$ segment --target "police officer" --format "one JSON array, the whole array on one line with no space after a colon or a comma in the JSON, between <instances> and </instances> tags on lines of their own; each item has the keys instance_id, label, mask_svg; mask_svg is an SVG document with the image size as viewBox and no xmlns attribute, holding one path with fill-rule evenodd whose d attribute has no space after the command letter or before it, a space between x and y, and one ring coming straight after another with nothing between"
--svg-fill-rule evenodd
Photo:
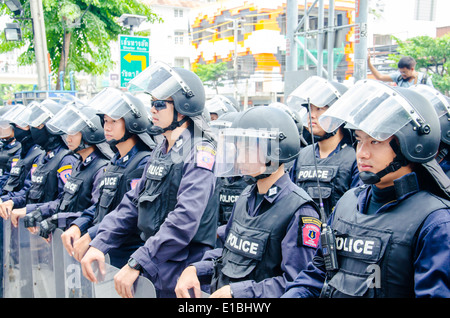
<instances>
[{"instance_id":1,"label":"police officer","mask_svg":"<svg viewBox=\"0 0 450 318\"><path fill-rule=\"evenodd\" d=\"M226 113L235 112L237 112L237 105L236 101L229 97L228 97L221 95L215 95L214 97L206 101L205 107L208 111L210 115L211 121L215 121L216 120L222 115Z\"/></svg>"},{"instance_id":2,"label":"police officer","mask_svg":"<svg viewBox=\"0 0 450 318\"><path fill-rule=\"evenodd\" d=\"M106 88L97 95L89 102L89 106L96 109L98 117L102 122L105 137L110 147L116 151L115 155L106 167L102 177L95 186L100 188L100 192L96 201L92 206L82 211L81 215L71 223L69 228L62 235L62 240L67 252L80 262L90 243L96 236L99 225L105 216L117 207L125 193L133 189L141 176L154 145L153 141L147 133L146 129L150 122L144 104L129 93L125 93L113 88ZM121 268L127 261L131 253L143 243L138 233L130 236L126 243L120 248L109 253L111 265Z\"/></svg>"},{"instance_id":3,"label":"police officer","mask_svg":"<svg viewBox=\"0 0 450 318\"><path fill-rule=\"evenodd\" d=\"M317 120L327 109L332 108L334 103L344 94L347 89L343 84L327 80L317 76L312 76L302 83L287 99L288 106L295 110L299 111L306 107L306 112L303 110L304 115L303 124L314 138L312 144L302 149L295 163L291 174L294 182L305 190L319 205L322 201L326 216L330 214L337 201L348 189L357 185L359 181L356 160L350 131L338 126L333 132L325 132ZM316 185L319 181L320 187Z\"/></svg>"},{"instance_id":4,"label":"police officer","mask_svg":"<svg viewBox=\"0 0 450 318\"><path fill-rule=\"evenodd\" d=\"M40 146L35 143L31 134L29 125L20 118L20 114L26 109L26 106L19 104L3 115L4 119L10 121L14 130L14 136L21 145L21 149L19 159L11 169L9 177L3 187L3 191L2 195L6 195L7 193L19 191L24 186L25 180L31 169L33 164L36 164L38 157L42 155L44 151Z\"/></svg>"},{"instance_id":5,"label":"police officer","mask_svg":"<svg viewBox=\"0 0 450 318\"><path fill-rule=\"evenodd\" d=\"M218 226L226 225L231 215L234 204L241 193L248 186L242 176L233 176L231 177L218 177L213 197L215 197L218 205L219 221ZM217 120L211 121L210 125L212 130L217 134L221 129L230 128L234 120L238 117L240 113L235 111L236 112L228 112L221 115ZM221 230L218 234L219 238L221 238Z\"/></svg>"},{"instance_id":6,"label":"police officer","mask_svg":"<svg viewBox=\"0 0 450 318\"><path fill-rule=\"evenodd\" d=\"M339 201L328 223L331 229L321 242L327 249L318 249L315 259L288 287L283 297L379 297L397 298L404 297L450 297L449 282L450 273L448 262L450 255L450 204L449 200L450 182L435 160L440 140L439 121L433 107L423 96L412 90L404 88L394 88L374 80L364 80L356 83L319 121L328 132L345 122L354 129L357 142L356 154L363 186L348 190ZM337 253L331 253L333 247Z\"/></svg>"},{"instance_id":7,"label":"police officer","mask_svg":"<svg viewBox=\"0 0 450 318\"><path fill-rule=\"evenodd\" d=\"M68 147L78 158L78 162L74 165L72 173L65 185L63 194L55 200L38 204L30 204L26 205L27 214L25 218L42 220L39 224L39 234L46 239L58 227L65 229L69 220L77 217L81 211L90 207L98 200L99 192L99 181L103 176L103 168L107 165L113 154L110 148L106 143L102 126L95 109L75 102L71 102L65 105L63 109L47 123L47 128L55 134L64 134L63 138ZM30 222L24 222L30 226L35 226Z\"/></svg>"},{"instance_id":8,"label":"police officer","mask_svg":"<svg viewBox=\"0 0 450 318\"><path fill-rule=\"evenodd\" d=\"M15 138L14 131L11 121L5 119L4 116L7 112L11 110L12 106L4 106L0 108L0 140L1 144L0 151L0 189L2 189L9 177L11 168L16 164L19 159L21 148L21 143Z\"/></svg>"},{"instance_id":9,"label":"police officer","mask_svg":"<svg viewBox=\"0 0 450 318\"><path fill-rule=\"evenodd\" d=\"M450 176L450 156L449 152L450 144L450 99L446 96L442 94L437 90L427 85L421 84L416 84L418 85L411 86L410 89L414 90L423 95L427 99L431 102L438 115L441 129L441 141L438 154L437 153L436 159L441 167L448 176Z\"/></svg>"},{"instance_id":10,"label":"police officer","mask_svg":"<svg viewBox=\"0 0 450 318\"><path fill-rule=\"evenodd\" d=\"M141 179L134 190L127 193L117 208L103 219L96 237L81 262L84 275L92 281L96 280L90 264L95 260L104 260L104 254L118 248L129 233L139 232L145 244L134 252L128 262L115 277L116 291L123 297L131 297L131 286L141 272L154 283L158 297L174 297L174 289L178 276L188 263L199 260L205 251L214 248L218 215L210 215L203 213L214 188L215 178L212 170L215 162L215 142L202 115L205 103L204 88L200 79L191 71L179 68L172 68L161 62L156 62L130 82L129 91L144 90L152 99L152 114L153 122L148 128L148 132L153 135L162 134L165 138L154 150Z\"/></svg>"},{"instance_id":11,"label":"police officer","mask_svg":"<svg viewBox=\"0 0 450 318\"><path fill-rule=\"evenodd\" d=\"M22 189L16 192L6 194L7 202L2 198L3 202L0 206L0 213L7 217L11 216L11 221L15 227L19 218L25 216L26 212L26 205L32 203L39 203L51 201L57 198L63 192L64 186L71 174L73 165L78 161L67 147L63 141L60 135L53 134L46 128L46 123L62 109L62 105L50 99L47 99L40 103L31 103L21 114L28 124L34 141L43 148L45 152L45 156L40 156L35 169L31 170L27 180L29 180Z\"/></svg>"},{"instance_id":12,"label":"police officer","mask_svg":"<svg viewBox=\"0 0 450 318\"><path fill-rule=\"evenodd\" d=\"M211 297L234 297L245 298L280 297L287 281L293 280L299 271L306 266L311 259L318 244L321 223L317 207L307 193L292 182L284 168L284 164L295 159L300 150L299 135L296 125L286 112L277 108L258 106L244 111L233 123L230 129L222 130L219 135L216 174L220 176L242 175L250 184L242 193L235 203L231 217L227 224L225 245L222 250L218 249L205 255L202 261L193 264L185 269L178 282L176 292L178 297L189 297L189 290L193 288L197 296L200 289L200 281L210 281Z\"/></svg>"}]
</instances>

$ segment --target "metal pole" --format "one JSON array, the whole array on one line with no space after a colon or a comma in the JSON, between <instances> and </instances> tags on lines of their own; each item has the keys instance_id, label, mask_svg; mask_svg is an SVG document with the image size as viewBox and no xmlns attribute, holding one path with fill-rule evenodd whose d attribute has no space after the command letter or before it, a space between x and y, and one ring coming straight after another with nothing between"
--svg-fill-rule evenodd
<instances>
[{"instance_id":1,"label":"metal pole","mask_svg":"<svg viewBox=\"0 0 450 318\"><path fill-rule=\"evenodd\" d=\"M309 70L308 57L306 53L308 49L308 42L307 44L308 39L307 34L305 34L304 39L304 70ZM304 18L303 16L305 26L304 29L305 31L309 31L309 15L308 4L308 0L305 0L304 10L305 12Z\"/></svg>"},{"instance_id":2,"label":"metal pole","mask_svg":"<svg viewBox=\"0 0 450 318\"><path fill-rule=\"evenodd\" d=\"M286 34L287 48L288 50L286 56L286 71L296 71L298 67L297 45L294 36L294 31L297 25L298 21L298 7L297 0L287 0L286 9Z\"/></svg>"},{"instance_id":3,"label":"metal pole","mask_svg":"<svg viewBox=\"0 0 450 318\"><path fill-rule=\"evenodd\" d=\"M38 86L40 90L48 90L48 82L47 82L49 71L48 57L46 38L45 24L44 20L42 0L30 0L30 8L33 21L34 33L35 50L37 71L38 75Z\"/></svg>"},{"instance_id":4,"label":"metal pole","mask_svg":"<svg viewBox=\"0 0 450 318\"><path fill-rule=\"evenodd\" d=\"M328 80L333 80L334 70L334 46L335 32L334 28L335 24L334 19L335 21L335 13L334 0L329 0L328 23L328 32L327 37L328 62L328 68L327 66L328 74Z\"/></svg>"},{"instance_id":5,"label":"metal pole","mask_svg":"<svg viewBox=\"0 0 450 318\"><path fill-rule=\"evenodd\" d=\"M368 0L358 0L355 2L356 8L356 17L355 21L357 25L356 27L355 42L354 65L354 77L355 81L367 78L367 34L368 4Z\"/></svg>"},{"instance_id":6,"label":"metal pole","mask_svg":"<svg viewBox=\"0 0 450 318\"><path fill-rule=\"evenodd\" d=\"M318 53L317 62L318 60L317 67L317 75L321 77L322 77L323 62L324 30L324 2L323 0L319 0L318 22L318 28L319 32L317 38L317 55Z\"/></svg>"}]
</instances>

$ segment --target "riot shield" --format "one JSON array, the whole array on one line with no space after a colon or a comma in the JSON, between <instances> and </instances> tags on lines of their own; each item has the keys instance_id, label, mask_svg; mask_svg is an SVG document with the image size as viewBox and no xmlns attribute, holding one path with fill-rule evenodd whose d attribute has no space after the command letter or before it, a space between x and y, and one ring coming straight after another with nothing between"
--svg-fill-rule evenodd
<instances>
[{"instance_id":1,"label":"riot shield","mask_svg":"<svg viewBox=\"0 0 450 318\"><path fill-rule=\"evenodd\" d=\"M62 265L62 280L64 283L64 290L63 294L65 298L93 298L93 284L82 275L81 264L72 256L66 251L62 243L61 236L63 232L61 229L56 229L53 233L54 254L55 260L60 262ZM60 276L60 272L58 269L56 272L57 282ZM57 268L56 263L54 268Z\"/></svg>"},{"instance_id":2,"label":"riot shield","mask_svg":"<svg viewBox=\"0 0 450 318\"><path fill-rule=\"evenodd\" d=\"M33 291L33 287L32 266L31 262L32 256L32 252L30 243L31 237L30 232L26 229L24 225L23 218L20 218L16 229L18 233L19 253L19 260L20 282L20 298L31 298L34 296Z\"/></svg>"},{"instance_id":3,"label":"riot shield","mask_svg":"<svg viewBox=\"0 0 450 318\"><path fill-rule=\"evenodd\" d=\"M104 263L104 273L101 273L98 262L93 262L92 267L97 278L97 283L93 284L94 286L94 290L95 298L120 298L115 289L114 281L114 277L119 271L119 269L109 264ZM134 284L133 289L133 294L135 298L156 298L156 291L154 286L152 282L145 277L140 275Z\"/></svg>"},{"instance_id":4,"label":"riot shield","mask_svg":"<svg viewBox=\"0 0 450 318\"><path fill-rule=\"evenodd\" d=\"M19 235L18 228L13 227L10 220L2 220L3 224L3 270L4 298L20 298L20 278L19 255Z\"/></svg>"},{"instance_id":5,"label":"riot shield","mask_svg":"<svg viewBox=\"0 0 450 318\"><path fill-rule=\"evenodd\" d=\"M52 236L49 237L50 242L49 242L37 234L30 234L31 259L33 280L33 288L34 298L56 298L55 271L53 260Z\"/></svg>"}]
</instances>

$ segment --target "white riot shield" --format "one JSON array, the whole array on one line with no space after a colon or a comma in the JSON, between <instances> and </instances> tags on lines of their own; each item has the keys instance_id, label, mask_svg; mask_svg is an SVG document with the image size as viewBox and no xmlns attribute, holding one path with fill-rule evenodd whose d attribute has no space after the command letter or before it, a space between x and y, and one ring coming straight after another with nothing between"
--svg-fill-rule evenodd
<instances>
[{"instance_id":1,"label":"white riot shield","mask_svg":"<svg viewBox=\"0 0 450 318\"><path fill-rule=\"evenodd\" d=\"M34 297L33 290L32 264L32 253L30 241L31 239L31 234L24 226L23 218L20 217L17 230L18 231L19 247L19 258L20 280L20 298L30 298Z\"/></svg>"},{"instance_id":2,"label":"white riot shield","mask_svg":"<svg viewBox=\"0 0 450 318\"><path fill-rule=\"evenodd\" d=\"M53 251L51 242L52 236L49 237L50 243L37 234L30 235L31 258L33 281L33 288L34 298L56 298L55 271L53 260Z\"/></svg>"},{"instance_id":3,"label":"white riot shield","mask_svg":"<svg viewBox=\"0 0 450 318\"><path fill-rule=\"evenodd\" d=\"M109 264L105 263L104 266L104 274L101 273L98 262L94 262L92 266L98 282L94 284L94 288L95 298L120 298L115 289L114 281L114 277L119 271L119 269ZM140 275L134 284L133 288L133 292L134 298L156 298L156 291L154 286L152 282L145 277Z\"/></svg>"},{"instance_id":4,"label":"white riot shield","mask_svg":"<svg viewBox=\"0 0 450 318\"><path fill-rule=\"evenodd\" d=\"M2 220L3 224L3 270L4 298L20 298L20 280L19 253L19 235L18 228L13 227L9 219L7 220Z\"/></svg>"},{"instance_id":5,"label":"white riot shield","mask_svg":"<svg viewBox=\"0 0 450 318\"><path fill-rule=\"evenodd\" d=\"M61 229L56 229L53 233L54 254L55 260L58 259L63 268L62 278L64 283L64 291L63 293L65 298L93 298L93 284L82 275L81 264L72 256L66 251L62 243L61 236L63 232Z\"/></svg>"}]
</instances>

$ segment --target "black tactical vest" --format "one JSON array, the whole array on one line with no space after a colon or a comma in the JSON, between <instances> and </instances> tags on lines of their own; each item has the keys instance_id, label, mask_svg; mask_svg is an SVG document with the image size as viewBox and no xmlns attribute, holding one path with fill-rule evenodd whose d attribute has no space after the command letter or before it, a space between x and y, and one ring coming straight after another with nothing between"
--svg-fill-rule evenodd
<instances>
[{"instance_id":1,"label":"black tactical vest","mask_svg":"<svg viewBox=\"0 0 450 318\"><path fill-rule=\"evenodd\" d=\"M315 152L312 145L307 146L300 151L295 168L295 176L296 184L307 192L314 200L319 205L319 189L317 185L317 175L319 179L320 187L326 217L327 219L339 199L350 187L352 180L352 167L356 157L354 149L349 144L344 144L340 151L327 158L317 158L317 174L314 161Z\"/></svg>"},{"instance_id":2,"label":"black tactical vest","mask_svg":"<svg viewBox=\"0 0 450 318\"><path fill-rule=\"evenodd\" d=\"M247 187L247 184L241 176L236 178L221 178L220 188L218 188L219 196L219 224L222 225L227 223L231 215L233 207L235 203L241 194L243 190Z\"/></svg>"},{"instance_id":3,"label":"black tactical vest","mask_svg":"<svg viewBox=\"0 0 450 318\"><path fill-rule=\"evenodd\" d=\"M41 203L55 200L58 196L58 181L57 170L62 159L72 151L66 148L61 148L59 152L53 156L50 160L44 163L45 154L40 158L35 171L33 172L31 180L31 185L28 191L27 198L27 204L32 203Z\"/></svg>"},{"instance_id":4,"label":"black tactical vest","mask_svg":"<svg viewBox=\"0 0 450 318\"><path fill-rule=\"evenodd\" d=\"M281 243L286 234L287 227L296 211L304 204L312 201L303 189L297 189L279 200L263 213L256 216L249 216L248 211L248 198L251 193L247 187L236 202L234 213L230 230L225 241L222 256L217 261L211 285L212 292L230 283L247 280L254 280L258 282L270 277L282 275L281 263L282 259L281 248Z\"/></svg>"},{"instance_id":5,"label":"black tactical vest","mask_svg":"<svg viewBox=\"0 0 450 318\"><path fill-rule=\"evenodd\" d=\"M150 237L156 234L166 218L169 212L173 211L177 203L177 196L183 173L184 160L196 149L195 147L201 143L209 143L201 137L193 137L193 133L190 138L185 138L180 145L175 144L168 153L164 154L162 150L163 144L162 142L155 149L150 162L146 167L145 176L146 180L145 187L141 193L138 202L138 226L141 231L141 239L145 241ZM205 209L200 222L200 226L191 242L208 245L214 247L216 238L217 220L217 213L213 213L215 209ZM211 148L215 149L214 145L210 143Z\"/></svg>"},{"instance_id":6,"label":"black tactical vest","mask_svg":"<svg viewBox=\"0 0 450 318\"><path fill-rule=\"evenodd\" d=\"M2 176L6 173L10 171L13 157L16 153L20 151L21 147L21 143L17 141L16 140L14 144L10 149L6 149L3 147L0 148L0 176Z\"/></svg>"},{"instance_id":7,"label":"black tactical vest","mask_svg":"<svg viewBox=\"0 0 450 318\"><path fill-rule=\"evenodd\" d=\"M358 200L357 196L361 188L356 188L349 191L343 196L335 213L332 227L335 231L339 270L328 283L331 288L330 297L386 297L393 298L414 297L414 282L413 255L414 245L421 226L429 214L439 209L446 209L450 207L450 202L425 191L420 191L382 212L371 215L362 214L358 209Z\"/></svg>"},{"instance_id":8,"label":"black tactical vest","mask_svg":"<svg viewBox=\"0 0 450 318\"><path fill-rule=\"evenodd\" d=\"M40 147L36 145L31 150L25 157L18 160L16 164L12 167L10 171L10 175L3 189L4 193L11 192L15 192L20 190L24 186L24 182L28 174L31 170L33 163L37 157L41 155L44 156L44 150Z\"/></svg>"},{"instance_id":9,"label":"black tactical vest","mask_svg":"<svg viewBox=\"0 0 450 318\"><path fill-rule=\"evenodd\" d=\"M92 195L92 191L94 184L94 177L101 168L107 165L109 161L101 155L99 155L85 166L84 167L81 161L76 168L72 172L72 174L65 184L64 188L64 192L59 205L58 212L75 212L82 211L92 205L91 199Z\"/></svg>"},{"instance_id":10,"label":"black tactical vest","mask_svg":"<svg viewBox=\"0 0 450 318\"><path fill-rule=\"evenodd\" d=\"M144 168L138 168L139 163L146 157L150 155L152 151L141 151L143 150L137 152L133 158L131 158L126 167L123 167L115 165L111 162L106 166L104 175L102 181L101 189L99 199L96 210L94 220L94 224L100 223L104 216L116 208L121 201L126 192L131 190L131 185L132 180L141 178Z\"/></svg>"}]
</instances>

